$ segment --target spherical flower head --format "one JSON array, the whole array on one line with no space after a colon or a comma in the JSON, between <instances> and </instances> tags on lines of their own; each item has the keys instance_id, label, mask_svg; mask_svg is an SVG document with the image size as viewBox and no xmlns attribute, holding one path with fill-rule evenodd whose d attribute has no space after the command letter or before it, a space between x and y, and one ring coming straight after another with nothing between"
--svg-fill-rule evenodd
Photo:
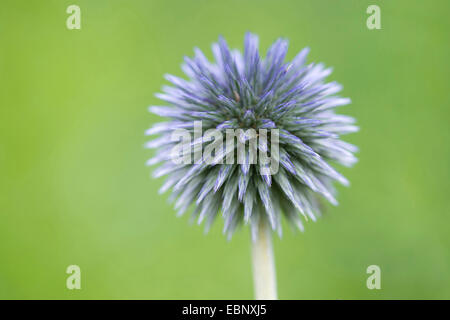
<instances>
[{"instance_id":1,"label":"spherical flower head","mask_svg":"<svg viewBox=\"0 0 450 320\"><path fill-rule=\"evenodd\" d=\"M348 186L348 181L331 166L329 162L351 167L357 160L354 155L356 147L339 139L340 135L357 131L353 117L334 114L335 107L350 104L350 99L337 96L342 87L337 82L325 82L325 78L332 72L322 64L305 64L309 48L304 48L291 62L285 62L288 45L285 39L278 39L269 49L265 58L260 56L258 48L258 36L249 33L245 35L244 52L230 50L223 38L211 46L215 62L210 62L199 49L195 49L195 56L191 58L185 57L182 67L188 81L168 74L166 78L173 86L163 86L164 93L156 95L168 106L152 106L149 111L170 120L155 125L147 131L148 135L160 136L146 144L148 148L156 148L156 155L148 161L149 165L162 163L154 172L154 177L167 176L161 192L172 189L171 198L180 216L192 206L192 217L200 222L205 221L207 231L220 212L224 219L224 233L230 236L241 222L250 224L253 238L257 234L261 219L269 221L271 227L281 235L281 215L303 231L302 217L315 221L320 212L318 202L323 198L336 205L334 181ZM178 158L183 152L183 162ZM183 140L177 139L184 135Z\"/></svg>"}]
</instances>

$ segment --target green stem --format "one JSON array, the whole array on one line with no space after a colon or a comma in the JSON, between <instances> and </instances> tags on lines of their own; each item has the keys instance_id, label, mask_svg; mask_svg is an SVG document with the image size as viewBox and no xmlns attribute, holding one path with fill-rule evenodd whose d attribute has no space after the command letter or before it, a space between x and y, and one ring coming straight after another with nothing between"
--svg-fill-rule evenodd
<instances>
[{"instance_id":1,"label":"green stem","mask_svg":"<svg viewBox=\"0 0 450 320\"><path fill-rule=\"evenodd\" d=\"M253 272L254 282L255 300L276 300L277 298L276 278L272 240L272 232L269 224L266 219L261 219L258 230L257 237L252 242L252 252Z\"/></svg>"}]
</instances>

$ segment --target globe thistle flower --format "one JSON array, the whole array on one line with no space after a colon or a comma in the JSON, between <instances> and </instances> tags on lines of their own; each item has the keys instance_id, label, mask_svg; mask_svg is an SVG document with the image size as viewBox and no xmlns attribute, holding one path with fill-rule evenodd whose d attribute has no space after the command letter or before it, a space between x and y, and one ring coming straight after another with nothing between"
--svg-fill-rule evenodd
<instances>
[{"instance_id":1,"label":"globe thistle flower","mask_svg":"<svg viewBox=\"0 0 450 320\"><path fill-rule=\"evenodd\" d=\"M324 80L333 71L322 64L305 63L309 48L304 48L291 62L284 62L289 43L283 39L278 39L269 49L265 57L259 55L257 35L246 33L243 53L237 50L230 50L222 36L212 47L215 62L209 61L197 47L193 58L185 57L182 69L189 80L170 75L164 76L172 85L163 87L163 92L155 96L166 102L167 106L151 106L150 112L170 119L155 125L147 131L148 136L158 134L158 138L149 142L146 147L156 148L156 155L148 161L149 165L163 163L154 172L155 177L168 176L160 192L172 189L171 200L175 201L179 216L193 206L192 217L200 223L204 221L207 230L220 212L224 219L224 232L231 236L238 225L242 223L250 224L253 240L258 239L262 226L267 225L281 235L281 220L282 216L303 231L302 217L315 221L320 212L318 202L321 197L336 206L334 181L348 186L348 181L332 167L330 162L350 167L357 161L353 153L357 151L356 147L339 139L341 135L357 131L353 117L336 114L333 109L350 103L350 99L337 96L342 87L337 83ZM190 133L194 138L183 145L193 155L206 149L211 140L195 136L195 122L201 122L203 130L213 129L226 135L226 129L242 129L236 139L247 146L249 150L231 147L234 159L243 159L231 163L223 161L229 151L224 147L218 151L212 164L198 159L189 163L173 163L171 150L179 143L173 139L173 131L183 129ZM244 131L249 129L256 129L258 137L261 129L277 132L277 137L271 136L256 142L257 151L266 151L279 165L275 173L262 170L265 164L251 162L251 138ZM272 146L273 140L277 140L277 151Z\"/></svg>"},{"instance_id":2,"label":"globe thistle flower","mask_svg":"<svg viewBox=\"0 0 450 320\"><path fill-rule=\"evenodd\" d=\"M156 156L149 160L148 164L165 163L153 173L157 177L169 175L160 192L173 188L172 199L179 198L175 205L180 216L193 204L197 205L192 215L201 221L205 220L208 229L221 209L226 221L224 229L230 236L240 222L249 222L256 233L260 216L268 218L273 229L281 232L280 218L282 214L302 230L303 226L299 214L314 220L320 211L316 201L320 195L333 204L337 204L333 180L348 186L348 181L329 165L329 160L349 167L357 161L353 155L357 147L338 139L340 135L358 130L352 117L334 114L334 107L350 104L350 99L334 96L343 88L336 82L325 83L324 79L331 73L331 68L326 69L323 64L305 64L308 48L303 49L291 62L284 62L288 47L287 40L278 39L270 48L265 59L261 58L258 51L258 37L248 33L245 38L244 54L236 50L231 51L222 37L212 47L215 63L209 62L200 50L195 48L195 58L186 57L182 68L190 81L166 74L166 79L174 85L163 87L164 93L155 95L170 105L166 107L152 106L150 111L160 116L169 117L170 121L156 124L146 132L150 135L161 133L161 137L148 143L147 147L158 149ZM202 121L203 130L212 128L224 131L228 128L252 128L279 129L280 170L274 176L257 174L257 164L249 166L245 164L212 164L194 163L179 166L170 161L170 149L178 142L170 140L172 131L178 128L193 130L195 121Z\"/></svg>"}]
</instances>

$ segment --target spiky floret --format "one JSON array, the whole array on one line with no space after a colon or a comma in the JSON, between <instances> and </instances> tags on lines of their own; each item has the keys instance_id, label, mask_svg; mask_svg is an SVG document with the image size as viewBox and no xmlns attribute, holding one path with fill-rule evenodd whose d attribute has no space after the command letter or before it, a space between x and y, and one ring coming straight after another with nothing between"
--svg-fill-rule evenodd
<instances>
[{"instance_id":1,"label":"spiky floret","mask_svg":"<svg viewBox=\"0 0 450 320\"><path fill-rule=\"evenodd\" d=\"M149 142L146 147L157 149L155 157L147 161L149 165L163 162L154 172L155 177L168 176L160 191L172 190L171 197L180 216L195 203L192 215L200 223L205 220L207 231L220 211L225 220L224 232L231 236L236 227L242 221L250 224L253 237L258 233L259 219L268 219L272 228L281 234L281 214L303 231L300 215L314 220L319 213L318 200L321 196L336 205L334 180L346 186L349 182L328 164L329 161L351 167L357 160L352 153L358 151L356 147L339 139L340 135L358 131L352 117L335 114L334 107L350 104L350 99L335 95L343 88L337 83L323 81L332 72L322 64L305 64L308 48L303 49L291 62L284 62L288 44L285 39L278 39L269 49L265 58L260 57L258 49L258 36L249 33L245 35L244 52L229 49L223 37L211 47L216 62L210 62L197 47L194 58L185 57L182 69L190 80L186 80L170 75L164 76L173 86L163 86L164 93L155 95L169 104L168 106L152 106L149 111L171 120L154 125L146 133L150 135L159 134L158 138ZM177 142L170 138L173 130L183 128L193 133L195 121L201 121L203 130L216 129L223 131L230 128L279 129L279 171L273 175L260 175L259 164L237 164L196 162L191 164L175 164L171 159L171 150ZM206 143L199 141L192 143L205 149Z\"/></svg>"}]
</instances>

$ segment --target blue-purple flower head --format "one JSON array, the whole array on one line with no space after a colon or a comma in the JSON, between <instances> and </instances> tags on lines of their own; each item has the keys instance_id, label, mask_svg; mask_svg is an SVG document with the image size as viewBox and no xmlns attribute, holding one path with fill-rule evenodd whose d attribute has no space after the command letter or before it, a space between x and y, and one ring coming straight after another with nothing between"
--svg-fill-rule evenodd
<instances>
[{"instance_id":1,"label":"blue-purple flower head","mask_svg":"<svg viewBox=\"0 0 450 320\"><path fill-rule=\"evenodd\" d=\"M167 105L150 107L150 111L169 120L155 125L147 131L148 135L160 135L146 145L150 148L156 148L156 155L148 161L149 165L161 163L154 173L154 177L167 176L161 192L173 189L170 198L174 202L179 215L189 210L198 223L205 222L207 231L218 214L224 217L224 232L231 236L238 225L242 223L250 224L253 237L257 234L261 219L266 219L273 229L281 233L281 215L303 231L302 217L313 220L320 214L319 204L321 197L336 205L334 181L348 186L348 181L332 167L331 162L349 167L357 161L354 155L356 147L339 139L341 135L357 131L353 117L335 114L335 108L349 104L350 99L337 96L342 87L337 82L324 82L332 70L321 64L305 64L309 49L305 48L290 62L285 61L288 45L286 40L278 39L269 49L265 57L260 56L257 36L249 33L245 35L244 52L230 50L223 38L212 45L214 61L210 62L199 49L195 49L195 56L191 58L186 57L182 66L188 80L169 75L165 77L172 85L163 87L164 93L156 95ZM173 140L174 130L184 130L194 137L188 144L188 152L193 153L205 150L213 139L195 139L195 123L201 123L203 132L213 128L220 133L230 129L277 131L277 151L271 150L271 135L256 144L256 148L267 153L280 164L275 174L264 174L261 163L248 161L251 147L249 139L236 137L248 147L240 150L232 146L236 158L242 156L244 161L229 162L224 160L229 151L215 152L215 161L174 162L172 149L180 142Z\"/></svg>"}]
</instances>

